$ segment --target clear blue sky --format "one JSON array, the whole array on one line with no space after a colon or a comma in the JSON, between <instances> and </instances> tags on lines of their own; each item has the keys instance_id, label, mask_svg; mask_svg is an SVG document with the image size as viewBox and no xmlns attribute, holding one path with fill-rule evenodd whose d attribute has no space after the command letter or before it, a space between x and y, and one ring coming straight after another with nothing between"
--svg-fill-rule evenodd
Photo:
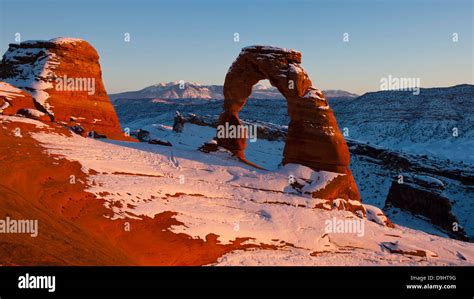
<instances>
[{"instance_id":1,"label":"clear blue sky","mask_svg":"<svg viewBox=\"0 0 474 299\"><path fill-rule=\"evenodd\" d=\"M315 86L324 89L342 89L358 93L379 89L381 77L389 75L401 77L420 77L422 87L447 86L463 83L473 83L473 0L429 0L296 1L265 1L261 0L217 1L206 0L150 1L138 0L116 1L0 0L0 50L3 54L18 32L22 34L22 40L48 39L60 36L79 37L88 41L99 51L105 84L109 93L140 89L154 83L181 80L211 84L222 84L228 68L242 47L255 44L267 44L297 49L303 53L302 65L309 74ZM343 32L349 33L350 43L342 43ZM459 43L452 43L452 32L459 33ZM124 42L125 32L131 33L131 42ZM240 42L236 43L233 38L237 31L240 35Z\"/></svg>"}]
</instances>

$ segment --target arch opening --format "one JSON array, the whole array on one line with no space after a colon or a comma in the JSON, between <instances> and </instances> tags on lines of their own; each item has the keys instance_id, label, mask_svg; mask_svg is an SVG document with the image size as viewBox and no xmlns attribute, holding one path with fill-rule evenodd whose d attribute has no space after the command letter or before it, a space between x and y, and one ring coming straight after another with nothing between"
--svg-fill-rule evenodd
<instances>
[{"instance_id":1,"label":"arch opening","mask_svg":"<svg viewBox=\"0 0 474 299\"><path fill-rule=\"evenodd\" d=\"M243 106L238 115L243 123L247 121L254 126L252 133L257 135L247 139L244 155L252 162L270 171L276 170L280 167L283 160L283 151L286 138L286 132L289 122L287 101L281 93L266 79L262 79L253 86L251 95Z\"/></svg>"}]
</instances>

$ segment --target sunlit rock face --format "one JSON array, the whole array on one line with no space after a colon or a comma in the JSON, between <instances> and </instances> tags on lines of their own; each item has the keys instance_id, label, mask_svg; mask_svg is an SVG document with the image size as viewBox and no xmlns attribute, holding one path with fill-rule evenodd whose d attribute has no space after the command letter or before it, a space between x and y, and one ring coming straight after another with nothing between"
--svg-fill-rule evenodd
<instances>
[{"instance_id":1,"label":"sunlit rock face","mask_svg":"<svg viewBox=\"0 0 474 299\"><path fill-rule=\"evenodd\" d=\"M71 126L81 126L86 134L93 131L113 139L128 139L121 130L116 113L107 95L102 79L102 74L97 51L86 41L73 38L56 38L48 41L26 41L19 44L10 44L8 50L3 56L0 66L0 80L10 84L32 95L36 108L49 116L56 122Z\"/></svg>"},{"instance_id":2,"label":"sunlit rock face","mask_svg":"<svg viewBox=\"0 0 474 299\"><path fill-rule=\"evenodd\" d=\"M308 75L301 66L301 53L294 50L265 46L251 46L243 49L230 68L225 78L224 91L225 102L224 110L219 119L220 125L241 125L238 115L252 91L252 87L259 81L263 79L268 79L272 85L276 87L288 102L288 112L290 120L286 142L283 155L283 164L298 164L307 166L315 170L323 170L343 174L327 188L313 193L313 197L328 199L340 199L360 201L360 196L351 172L348 167L350 160L348 148L336 122L333 112L321 90L314 88ZM245 159L244 151L246 146L246 138L217 138L219 145L231 151L239 158Z\"/></svg>"}]
</instances>

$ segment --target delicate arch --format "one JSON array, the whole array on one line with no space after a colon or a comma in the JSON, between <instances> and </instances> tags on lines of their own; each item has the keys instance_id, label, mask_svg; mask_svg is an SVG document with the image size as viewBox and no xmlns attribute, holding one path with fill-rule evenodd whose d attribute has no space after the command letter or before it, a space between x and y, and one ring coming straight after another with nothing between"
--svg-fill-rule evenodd
<instances>
[{"instance_id":1,"label":"delicate arch","mask_svg":"<svg viewBox=\"0 0 474 299\"><path fill-rule=\"evenodd\" d=\"M301 53L294 50L265 46L251 46L243 49L230 68L226 76L224 86L224 111L220 116L219 125L241 125L238 115L252 91L252 87L259 81L263 79L268 79L272 85L276 87L286 99L288 103L288 113L290 120L283 156L283 164L293 163L307 166L316 170L324 170L346 174L348 179L346 183L347 191L344 197L359 200L360 198L355 182L348 167L350 159L348 148L336 122L333 112L323 94L320 90L313 87L308 75L301 67ZM246 146L246 138L217 138L218 145L228 149L241 159L245 159L244 151Z\"/></svg>"}]
</instances>

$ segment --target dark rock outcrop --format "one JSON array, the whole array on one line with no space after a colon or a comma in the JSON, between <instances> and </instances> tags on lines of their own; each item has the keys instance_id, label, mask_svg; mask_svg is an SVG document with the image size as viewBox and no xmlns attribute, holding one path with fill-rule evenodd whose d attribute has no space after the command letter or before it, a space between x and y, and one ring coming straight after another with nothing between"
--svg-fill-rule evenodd
<instances>
[{"instance_id":1,"label":"dark rock outcrop","mask_svg":"<svg viewBox=\"0 0 474 299\"><path fill-rule=\"evenodd\" d=\"M35 109L27 108L22 108L17 111L18 116L19 115L22 115L28 118L29 118L45 122L47 122L51 121L50 116L42 112Z\"/></svg>"},{"instance_id":2,"label":"dark rock outcrop","mask_svg":"<svg viewBox=\"0 0 474 299\"><path fill-rule=\"evenodd\" d=\"M166 146L170 146L171 148L172 144L170 142L161 140L159 139L151 139L147 141L149 142L147 143L152 144Z\"/></svg>"},{"instance_id":3,"label":"dark rock outcrop","mask_svg":"<svg viewBox=\"0 0 474 299\"><path fill-rule=\"evenodd\" d=\"M181 133L183 130L185 121L181 114L177 111L176 110L176 114L174 118L173 127L173 131L179 133Z\"/></svg>"},{"instance_id":4,"label":"dark rock outcrop","mask_svg":"<svg viewBox=\"0 0 474 299\"><path fill-rule=\"evenodd\" d=\"M150 132L146 130L140 129L133 131L129 134L132 136L136 138L141 142L148 142L150 139Z\"/></svg>"},{"instance_id":5,"label":"dark rock outcrop","mask_svg":"<svg viewBox=\"0 0 474 299\"><path fill-rule=\"evenodd\" d=\"M384 209L395 207L408 212L426 217L435 225L441 228L450 236L454 238L466 241L468 240L464 231L459 222L452 212L452 205L449 199L442 195L444 187L442 183L436 179L429 177L424 177L423 176L404 176L402 184L397 181L392 182L386 201L386 205Z\"/></svg>"}]
</instances>

